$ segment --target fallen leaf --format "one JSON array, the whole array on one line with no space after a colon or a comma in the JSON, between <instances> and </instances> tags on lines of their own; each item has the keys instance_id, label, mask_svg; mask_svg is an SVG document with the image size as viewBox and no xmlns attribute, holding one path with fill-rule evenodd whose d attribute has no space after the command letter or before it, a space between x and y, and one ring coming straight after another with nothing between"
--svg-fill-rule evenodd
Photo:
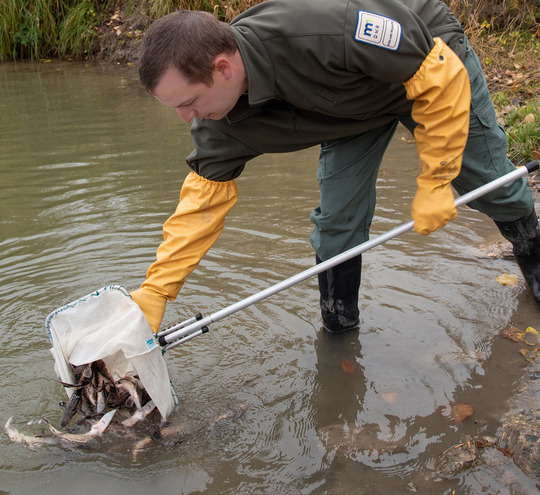
<instances>
[{"instance_id":1,"label":"fallen leaf","mask_svg":"<svg viewBox=\"0 0 540 495\"><path fill-rule=\"evenodd\" d=\"M533 349L520 349L520 352L528 362L534 362L540 355L540 347L537 347Z\"/></svg>"},{"instance_id":2,"label":"fallen leaf","mask_svg":"<svg viewBox=\"0 0 540 495\"><path fill-rule=\"evenodd\" d=\"M496 281L501 285L514 287L519 285L517 275L504 273L501 275L496 277Z\"/></svg>"},{"instance_id":3,"label":"fallen leaf","mask_svg":"<svg viewBox=\"0 0 540 495\"><path fill-rule=\"evenodd\" d=\"M509 324L508 328L505 329L501 332L502 336L516 342L520 341L518 334L521 333L520 329Z\"/></svg>"},{"instance_id":4,"label":"fallen leaf","mask_svg":"<svg viewBox=\"0 0 540 495\"><path fill-rule=\"evenodd\" d=\"M454 404L451 409L451 416L453 420L456 424L459 424L465 419L473 414L473 407L468 404Z\"/></svg>"},{"instance_id":5,"label":"fallen leaf","mask_svg":"<svg viewBox=\"0 0 540 495\"><path fill-rule=\"evenodd\" d=\"M525 116L522 122L522 124L525 124L532 123L535 121L535 117L533 113L530 113Z\"/></svg>"},{"instance_id":6,"label":"fallen leaf","mask_svg":"<svg viewBox=\"0 0 540 495\"><path fill-rule=\"evenodd\" d=\"M517 338L522 341L531 346L536 346L540 345L540 337L538 331L532 327L528 327L525 332L517 334Z\"/></svg>"},{"instance_id":7,"label":"fallen leaf","mask_svg":"<svg viewBox=\"0 0 540 495\"><path fill-rule=\"evenodd\" d=\"M397 392L390 392L388 393L382 393L381 396L385 401L391 404L395 404L397 400L398 394Z\"/></svg>"},{"instance_id":8,"label":"fallen leaf","mask_svg":"<svg viewBox=\"0 0 540 495\"><path fill-rule=\"evenodd\" d=\"M343 371L348 374L353 374L355 370L355 368L354 364L349 361L344 359L341 364Z\"/></svg>"},{"instance_id":9,"label":"fallen leaf","mask_svg":"<svg viewBox=\"0 0 540 495\"><path fill-rule=\"evenodd\" d=\"M502 111L505 114L510 113L508 112L514 111L518 109L519 108L514 105L506 105Z\"/></svg>"}]
</instances>

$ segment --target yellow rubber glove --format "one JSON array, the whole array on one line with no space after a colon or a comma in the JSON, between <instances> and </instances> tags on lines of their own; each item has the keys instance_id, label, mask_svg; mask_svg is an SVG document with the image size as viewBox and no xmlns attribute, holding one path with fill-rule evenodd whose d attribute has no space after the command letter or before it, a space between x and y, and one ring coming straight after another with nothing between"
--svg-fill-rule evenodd
<instances>
[{"instance_id":1,"label":"yellow rubber glove","mask_svg":"<svg viewBox=\"0 0 540 495\"><path fill-rule=\"evenodd\" d=\"M164 239L157 250L156 261L149 267L146 279L138 290L131 293L132 298L141 308L154 332L158 331L163 317L167 300L174 300L182 287L185 279L195 268L220 235L224 227L225 217L238 199L238 190L234 180L223 182L210 181L191 171L184 181L180 195L180 200L175 212L163 225Z\"/></svg>"},{"instance_id":2,"label":"yellow rubber glove","mask_svg":"<svg viewBox=\"0 0 540 495\"><path fill-rule=\"evenodd\" d=\"M131 297L138 305L144 314L153 332L157 333L159 329L165 310L167 300L166 297L146 289L140 288L130 293Z\"/></svg>"},{"instance_id":3,"label":"yellow rubber glove","mask_svg":"<svg viewBox=\"0 0 540 495\"><path fill-rule=\"evenodd\" d=\"M413 77L404 83L407 98L413 100L412 117L418 124L414 132L418 150L422 163L422 172L417 179L418 186L411 210L415 230L421 234L426 235L445 225L457 217L451 182L460 172L463 152L466 144L469 130L470 86L468 73L460 59L440 38L434 38L435 45Z\"/></svg>"}]
</instances>

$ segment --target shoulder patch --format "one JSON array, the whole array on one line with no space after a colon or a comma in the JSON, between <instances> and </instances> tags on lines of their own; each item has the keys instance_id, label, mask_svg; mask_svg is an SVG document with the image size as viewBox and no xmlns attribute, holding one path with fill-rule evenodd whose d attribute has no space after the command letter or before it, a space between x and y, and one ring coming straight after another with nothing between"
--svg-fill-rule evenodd
<instances>
[{"instance_id":1,"label":"shoulder patch","mask_svg":"<svg viewBox=\"0 0 540 495\"><path fill-rule=\"evenodd\" d=\"M394 51L398 49L400 45L402 33L402 28L399 23L392 19L381 15L359 10L358 13L358 20L355 35L355 40L377 46Z\"/></svg>"}]
</instances>

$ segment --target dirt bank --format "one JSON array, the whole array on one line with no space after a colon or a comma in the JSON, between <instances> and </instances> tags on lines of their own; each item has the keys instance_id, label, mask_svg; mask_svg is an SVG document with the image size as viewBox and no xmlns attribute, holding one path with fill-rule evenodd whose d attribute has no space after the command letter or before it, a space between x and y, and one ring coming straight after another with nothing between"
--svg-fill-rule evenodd
<instances>
[{"instance_id":1,"label":"dirt bank","mask_svg":"<svg viewBox=\"0 0 540 495\"><path fill-rule=\"evenodd\" d=\"M151 23L151 20L144 14L137 12L125 15L119 7L118 7L99 28L99 36L97 42L94 47L94 55L97 60L117 64L137 64L139 56L139 48L145 31Z\"/></svg>"}]
</instances>

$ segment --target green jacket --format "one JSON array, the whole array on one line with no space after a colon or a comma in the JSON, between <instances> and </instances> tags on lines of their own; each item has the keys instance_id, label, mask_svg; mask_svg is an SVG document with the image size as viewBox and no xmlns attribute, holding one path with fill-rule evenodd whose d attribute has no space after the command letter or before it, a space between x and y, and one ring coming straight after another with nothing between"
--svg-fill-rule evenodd
<instances>
[{"instance_id":1,"label":"green jacket","mask_svg":"<svg viewBox=\"0 0 540 495\"><path fill-rule=\"evenodd\" d=\"M465 54L465 37L461 26L448 7L441 0L268 0L244 12L231 23L248 77L249 88L226 118L219 121L194 119L191 133L196 148L187 159L188 164L196 173L210 180L224 181L238 177L247 161L263 153L292 151L360 133L375 128L410 112L413 102L406 98L403 83L414 75L434 45L433 38L440 37L463 61Z\"/></svg>"}]
</instances>

